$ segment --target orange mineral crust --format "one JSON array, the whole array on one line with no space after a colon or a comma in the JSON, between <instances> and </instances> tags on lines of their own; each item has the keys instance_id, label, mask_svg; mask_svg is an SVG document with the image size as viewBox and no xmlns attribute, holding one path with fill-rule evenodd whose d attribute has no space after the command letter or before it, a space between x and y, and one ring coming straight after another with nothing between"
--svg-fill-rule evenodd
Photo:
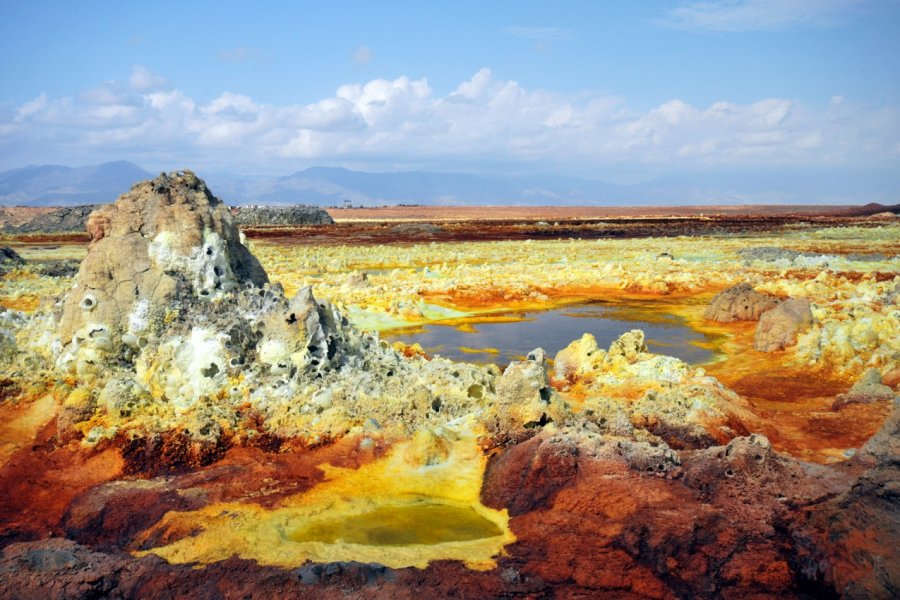
<instances>
[{"instance_id":1,"label":"orange mineral crust","mask_svg":"<svg viewBox=\"0 0 900 600\"><path fill-rule=\"evenodd\" d=\"M756 322L739 322L723 324L711 324L696 317L696 310L685 306L681 314L694 315L692 322L699 328L719 334L717 348L725 358L706 366L706 371L745 399L748 407L756 415L750 426L752 430L767 435L776 449L813 462L832 462L847 459L846 452L861 446L878 431L891 409L890 404L882 402L851 404L835 410L833 406L836 396L848 390L853 383L852 378L821 369L786 363L782 353L765 353L752 349Z\"/></svg>"}]
</instances>

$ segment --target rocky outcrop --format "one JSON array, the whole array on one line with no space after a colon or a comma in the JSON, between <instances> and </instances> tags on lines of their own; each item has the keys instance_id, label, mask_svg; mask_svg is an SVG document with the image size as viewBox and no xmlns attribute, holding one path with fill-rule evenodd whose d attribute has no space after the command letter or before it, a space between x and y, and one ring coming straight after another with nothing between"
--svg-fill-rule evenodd
<instances>
[{"instance_id":1,"label":"rocky outcrop","mask_svg":"<svg viewBox=\"0 0 900 600\"><path fill-rule=\"evenodd\" d=\"M83 232L91 213L105 205L95 204L54 208L50 210L43 210L27 217L15 220L11 218L3 225L2 230L11 234L55 234ZM319 225L334 224L333 220L326 210L314 206L298 205L290 206L250 206L234 207L230 209L235 223L239 226L267 227L280 226Z\"/></svg>"},{"instance_id":2,"label":"rocky outcrop","mask_svg":"<svg viewBox=\"0 0 900 600\"><path fill-rule=\"evenodd\" d=\"M900 555L895 551L900 544L900 459L900 400L895 400L892 413L880 430L854 457L852 463L868 467L847 490L811 508L806 521L794 531L794 538L799 549L798 558L805 574L834 589L843 599L896 598L900 592Z\"/></svg>"},{"instance_id":3,"label":"rocky outcrop","mask_svg":"<svg viewBox=\"0 0 900 600\"><path fill-rule=\"evenodd\" d=\"M832 406L832 410L839 410L840 408L849 404L864 404L882 401L889 401L893 399L895 395L893 389L884 383L880 372L876 369L869 369L862 376L852 387L847 393L838 395Z\"/></svg>"},{"instance_id":4,"label":"rocky outcrop","mask_svg":"<svg viewBox=\"0 0 900 600\"><path fill-rule=\"evenodd\" d=\"M5 364L11 364L16 356L17 351L16 334L26 324L26 316L20 312L0 307L0 360Z\"/></svg>"},{"instance_id":5,"label":"rocky outcrop","mask_svg":"<svg viewBox=\"0 0 900 600\"><path fill-rule=\"evenodd\" d=\"M97 552L71 541L59 538L36 544L13 544L4 548L0 556L0 579L5 582L0 598L48 598L61 599L95 597L107 597L114 592L118 584L118 572L123 568L124 559Z\"/></svg>"},{"instance_id":6,"label":"rocky outcrop","mask_svg":"<svg viewBox=\"0 0 900 600\"><path fill-rule=\"evenodd\" d=\"M874 262L886 260L890 257L880 253L864 253L854 252L843 254L828 254L799 251L785 248L771 247L755 247L738 250L738 255L744 259L745 265L750 265L755 261L776 263L785 266L795 266L809 268L827 268L834 262L850 261L857 262Z\"/></svg>"},{"instance_id":7,"label":"rocky outcrop","mask_svg":"<svg viewBox=\"0 0 900 600\"><path fill-rule=\"evenodd\" d=\"M240 226L268 227L273 226L324 225L335 223L330 215L324 210L318 207L306 205L293 205L284 207L278 206L244 206L232 208L235 223Z\"/></svg>"},{"instance_id":8,"label":"rocky outcrop","mask_svg":"<svg viewBox=\"0 0 900 600\"><path fill-rule=\"evenodd\" d=\"M116 201L93 212L87 223L92 242L88 254L82 263L73 289L64 301L60 325L60 342L69 349L65 359L78 372L85 373L100 369L113 358L137 349L166 329L166 315L197 302L212 300L246 286L261 286L267 282L267 276L258 261L241 242L239 233L228 210L191 171L184 171L158 177L138 184Z\"/></svg>"},{"instance_id":9,"label":"rocky outcrop","mask_svg":"<svg viewBox=\"0 0 900 600\"><path fill-rule=\"evenodd\" d=\"M768 294L757 292L748 283L742 283L722 291L714 297L704 313L704 318L712 321L725 323L737 321L755 321L759 319L760 315L778 305L779 299Z\"/></svg>"},{"instance_id":10,"label":"rocky outcrop","mask_svg":"<svg viewBox=\"0 0 900 600\"><path fill-rule=\"evenodd\" d=\"M526 442L504 449L493 456L486 472L482 498L487 506L508 507L519 542L508 550L522 577L538 576L552 585L559 596L638 598L694 597L699 598L832 597L835 589L796 560L793 531L801 528L798 507L814 505L847 489L853 479L838 470L806 464L774 452L765 436L739 436L726 445L676 453L662 444L653 445L599 434L589 427L541 433ZM855 546L858 560L877 560L862 541ZM895 527L884 539L897 537Z\"/></svg>"},{"instance_id":11,"label":"rocky outcrop","mask_svg":"<svg viewBox=\"0 0 900 600\"><path fill-rule=\"evenodd\" d=\"M815 256L811 254L784 248L770 247L754 247L739 250L738 254L747 261L765 261L770 262L781 261L792 262L800 257L807 256Z\"/></svg>"},{"instance_id":12,"label":"rocky outcrop","mask_svg":"<svg viewBox=\"0 0 900 600\"><path fill-rule=\"evenodd\" d=\"M497 382L495 404L499 421L497 433L514 433L519 427L530 428L542 426L548 423L564 424L572 414L550 383L547 372L547 363L543 349L538 348L530 352L524 361L514 361L509 364Z\"/></svg>"},{"instance_id":13,"label":"rocky outcrop","mask_svg":"<svg viewBox=\"0 0 900 600\"><path fill-rule=\"evenodd\" d=\"M25 260L14 250L8 247L0 247L0 275L2 275L25 264Z\"/></svg>"},{"instance_id":14,"label":"rocky outcrop","mask_svg":"<svg viewBox=\"0 0 900 600\"><path fill-rule=\"evenodd\" d=\"M765 352L772 352L784 349L796 343L798 333L812 325L813 319L809 300L804 298L798 299L791 299L784 301L775 308L764 313L760 317L754 339L754 349Z\"/></svg>"},{"instance_id":15,"label":"rocky outcrop","mask_svg":"<svg viewBox=\"0 0 900 600\"><path fill-rule=\"evenodd\" d=\"M9 263L18 265L20 264L24 264L24 260L16 251L9 247L0 247L0 264L4 264Z\"/></svg>"},{"instance_id":16,"label":"rocky outcrop","mask_svg":"<svg viewBox=\"0 0 900 600\"><path fill-rule=\"evenodd\" d=\"M582 410L586 418L606 433L656 440L662 439L674 448L696 448L726 441L746 431L742 423L745 412L737 395L701 369L695 369L677 358L649 353L645 344L643 331L635 330L624 334L612 343L608 351L598 348L594 335L586 334L559 352L555 360L555 375L564 396L571 395L582 399Z\"/></svg>"}]
</instances>

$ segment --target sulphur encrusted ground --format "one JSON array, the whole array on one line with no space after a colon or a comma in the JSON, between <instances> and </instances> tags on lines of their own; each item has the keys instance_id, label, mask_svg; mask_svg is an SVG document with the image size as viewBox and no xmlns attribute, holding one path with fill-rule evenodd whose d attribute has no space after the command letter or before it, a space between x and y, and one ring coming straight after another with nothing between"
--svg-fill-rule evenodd
<instances>
[{"instance_id":1,"label":"sulphur encrusted ground","mask_svg":"<svg viewBox=\"0 0 900 600\"><path fill-rule=\"evenodd\" d=\"M827 464L844 462L880 428L891 407L885 404L855 404L834 410L835 396L847 391L866 369L896 370L900 347L900 224L849 219L836 224L787 224L768 232L707 229L691 236L587 239L528 239L477 241L402 241L377 245L358 239L312 243L303 234L253 238L249 245L273 281L282 283L288 296L310 285L318 298L331 301L359 328L385 332L439 321L465 327L484 321L503 322L511 309L537 311L591 302L615 306L620 314L675 315L706 338L716 359L700 366L746 400L753 432L766 434L774 449L805 461ZM422 568L441 560L457 560L471 570L490 570L518 538L509 511L483 499L488 458L479 442L483 424L464 419L434 436L423 432L407 441L362 435L327 449L297 449L279 454L263 444L232 449L223 461L192 479L135 481L124 476L123 460L115 448L100 448L92 455L56 439L48 410L57 404L51 395L14 391L22 402L2 406L0 461L7 482L15 482L5 514L12 536L33 539L45 528L110 548L123 541L133 556L158 555L173 564L212 564L235 557L266 567L291 568L307 560L319 563L347 561ZM766 354L753 349L754 323L713 323L703 320L703 310L717 292L742 282L779 297L809 298L816 325L799 335L796 347ZM0 305L28 312L71 287L72 278L41 274L33 264L85 256L85 245L79 241L35 242L8 241L31 264L9 270L0 280ZM534 452L535 489L571 476L564 451L543 455L526 444L509 454ZM614 521L638 475L619 471L590 474L599 481L620 479L621 491L609 491L608 519ZM549 551L538 569L590 589L625 589L619 583L578 581L588 570L565 576L567 565L555 565ZM556 519L529 521L543 509L538 504L514 516L533 544ZM639 480L649 490L641 503L677 506L687 501L658 482ZM559 514L577 514L597 494L561 495ZM138 528L115 518L146 501L146 518ZM609 541L610 574L629 539ZM559 386L564 400L579 410L579 388ZM40 464L26 451L32 442L53 458ZM91 508L122 493L123 505ZM519 561L532 560L520 538ZM666 598L654 588L633 593ZM32 485L28 474L38 471L43 479ZM407 354L418 354L422 349L400 346ZM511 499L515 494L495 482Z\"/></svg>"}]
</instances>

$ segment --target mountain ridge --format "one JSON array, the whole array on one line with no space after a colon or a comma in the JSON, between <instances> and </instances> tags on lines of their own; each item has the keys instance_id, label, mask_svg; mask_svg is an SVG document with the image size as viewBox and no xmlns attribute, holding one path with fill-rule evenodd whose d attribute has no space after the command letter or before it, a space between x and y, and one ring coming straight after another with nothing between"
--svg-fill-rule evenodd
<instances>
[{"instance_id":1,"label":"mountain ridge","mask_svg":"<svg viewBox=\"0 0 900 600\"><path fill-rule=\"evenodd\" d=\"M437 205L610 205L640 205L775 204L860 204L874 202L891 205L900 199L890 180L881 181L878 177L850 176L824 171L799 176L794 172L774 173L762 178L756 174L715 171L699 174L669 174L642 183L620 184L568 176L539 174L517 175L489 175L418 170L387 172L367 172L332 166L313 166L281 176L244 176L231 173L200 173L216 195L232 205L253 205L376 206L406 204ZM129 161L114 161L87 166L36 165L0 172L0 205L45 206L69 206L112 202L136 182L153 177L150 172Z\"/></svg>"}]
</instances>

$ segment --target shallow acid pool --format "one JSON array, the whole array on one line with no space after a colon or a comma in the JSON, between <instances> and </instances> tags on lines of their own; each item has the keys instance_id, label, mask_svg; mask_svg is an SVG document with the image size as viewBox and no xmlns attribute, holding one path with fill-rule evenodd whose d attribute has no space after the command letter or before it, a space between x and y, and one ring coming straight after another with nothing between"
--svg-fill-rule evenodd
<instances>
[{"instance_id":1,"label":"shallow acid pool","mask_svg":"<svg viewBox=\"0 0 900 600\"><path fill-rule=\"evenodd\" d=\"M591 304L565 307L546 311L516 312L495 315L480 322L430 324L411 329L394 330L381 333L381 338L391 342L398 340L408 344L419 343L427 353L466 362L506 364L513 360L520 360L537 347L543 348L549 358L585 333L593 334L601 348L605 348L622 334L633 329L644 330L648 347L651 352L674 356L692 364L701 364L713 361L717 354L711 349L713 337L690 328L683 318L654 307Z\"/></svg>"},{"instance_id":2,"label":"shallow acid pool","mask_svg":"<svg viewBox=\"0 0 900 600\"><path fill-rule=\"evenodd\" d=\"M381 506L369 512L337 519L328 519L306 524L290 532L287 537L296 542L320 542L332 544L338 542L376 546L401 546L423 544L439 544L475 540L503 535L503 531L493 522L480 515L471 507L460 507L436 503L422 503L410 505Z\"/></svg>"}]
</instances>

